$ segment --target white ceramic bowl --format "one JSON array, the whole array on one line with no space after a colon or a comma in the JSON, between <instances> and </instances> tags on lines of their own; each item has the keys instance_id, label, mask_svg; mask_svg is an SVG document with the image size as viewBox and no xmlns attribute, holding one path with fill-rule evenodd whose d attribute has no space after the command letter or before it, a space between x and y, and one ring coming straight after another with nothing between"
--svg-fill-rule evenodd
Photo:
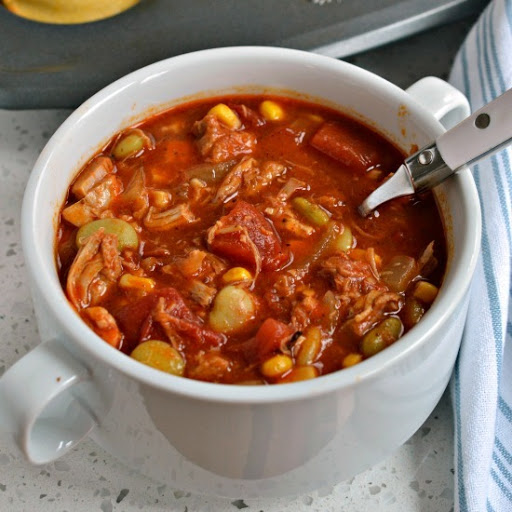
<instances>
[{"instance_id":1,"label":"white ceramic bowl","mask_svg":"<svg viewBox=\"0 0 512 512\"><path fill-rule=\"evenodd\" d=\"M278 92L315 100L334 106L372 126L408 152L413 143L421 147L444 131L437 118L446 114L454 120L468 114L467 102L458 92L437 78L419 82L408 94L379 77L351 65L315 54L274 48L241 47L203 51L162 61L130 74L99 92L75 111L48 142L34 168L25 195L22 217L22 233L26 264L33 287L34 304L43 343L8 370L0 381L0 405L4 412L4 427L16 434L20 446L32 463L44 463L59 457L87 434L126 464L172 486L196 492L241 497L295 494L347 479L390 454L416 431L437 404L448 382L459 347L467 306L467 294L477 257L480 238L480 212L476 190L469 171L464 170L435 191L448 235L449 257L447 273L437 300L419 324L388 349L352 368L309 381L279 386L244 387L206 383L176 377L148 368L113 349L86 327L70 306L60 286L55 266L54 243L58 212L64 200L68 185L81 166L116 132L153 113L190 98L234 92Z\"/></svg>"}]
</instances>

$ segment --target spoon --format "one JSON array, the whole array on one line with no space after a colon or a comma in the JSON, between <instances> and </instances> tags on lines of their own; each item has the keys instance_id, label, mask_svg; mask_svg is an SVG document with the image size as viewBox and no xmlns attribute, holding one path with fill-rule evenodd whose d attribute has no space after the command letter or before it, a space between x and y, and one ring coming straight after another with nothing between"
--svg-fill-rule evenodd
<instances>
[{"instance_id":1,"label":"spoon","mask_svg":"<svg viewBox=\"0 0 512 512\"><path fill-rule=\"evenodd\" d=\"M512 88L477 111L451 129L439 136L433 143L429 144L404 161L392 177L379 186L360 204L358 211L364 218L381 204L391 199L424 191L430 189L439 184L457 172L463 165L470 165L496 152L512 143Z\"/></svg>"}]
</instances>

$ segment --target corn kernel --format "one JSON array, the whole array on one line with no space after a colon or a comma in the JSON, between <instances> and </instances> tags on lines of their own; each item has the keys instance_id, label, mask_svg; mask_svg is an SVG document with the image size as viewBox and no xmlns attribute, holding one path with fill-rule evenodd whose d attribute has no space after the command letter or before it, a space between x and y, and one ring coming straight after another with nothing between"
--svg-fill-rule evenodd
<instances>
[{"instance_id":1,"label":"corn kernel","mask_svg":"<svg viewBox=\"0 0 512 512\"><path fill-rule=\"evenodd\" d=\"M353 366L361 362L362 360L362 355L358 353L351 353L344 357L342 364L343 368L345 368Z\"/></svg>"},{"instance_id":2,"label":"corn kernel","mask_svg":"<svg viewBox=\"0 0 512 512\"><path fill-rule=\"evenodd\" d=\"M286 383L297 382L312 379L318 377L318 369L313 366L300 366L296 367L285 376L279 383Z\"/></svg>"},{"instance_id":3,"label":"corn kernel","mask_svg":"<svg viewBox=\"0 0 512 512\"><path fill-rule=\"evenodd\" d=\"M265 100L260 104L259 109L260 113L266 120L271 121L277 121L281 120L286 116L281 106L275 102L269 100Z\"/></svg>"},{"instance_id":4,"label":"corn kernel","mask_svg":"<svg viewBox=\"0 0 512 512\"><path fill-rule=\"evenodd\" d=\"M222 281L227 284L240 282L247 281L251 281L253 278L252 274L246 269L242 267L233 267L226 272L222 277Z\"/></svg>"},{"instance_id":5,"label":"corn kernel","mask_svg":"<svg viewBox=\"0 0 512 512\"><path fill-rule=\"evenodd\" d=\"M138 289L144 291L149 291L153 289L155 285L155 281L153 279L144 277L136 276L127 273L122 275L119 281L119 287L126 289Z\"/></svg>"},{"instance_id":6,"label":"corn kernel","mask_svg":"<svg viewBox=\"0 0 512 512\"><path fill-rule=\"evenodd\" d=\"M241 122L239 118L235 112L225 104L220 103L210 109L208 113L213 115L217 117L217 119L231 129L237 129L241 127Z\"/></svg>"},{"instance_id":7,"label":"corn kernel","mask_svg":"<svg viewBox=\"0 0 512 512\"><path fill-rule=\"evenodd\" d=\"M286 355L279 354L270 358L264 362L261 366L261 373L266 377L270 378L274 378L279 376L285 373L293 367L293 363L292 358Z\"/></svg>"},{"instance_id":8,"label":"corn kernel","mask_svg":"<svg viewBox=\"0 0 512 512\"><path fill-rule=\"evenodd\" d=\"M434 285L428 282L424 281L419 281L416 285L413 292L413 296L426 304L430 304L434 301L436 297L438 292L438 288Z\"/></svg>"}]
</instances>

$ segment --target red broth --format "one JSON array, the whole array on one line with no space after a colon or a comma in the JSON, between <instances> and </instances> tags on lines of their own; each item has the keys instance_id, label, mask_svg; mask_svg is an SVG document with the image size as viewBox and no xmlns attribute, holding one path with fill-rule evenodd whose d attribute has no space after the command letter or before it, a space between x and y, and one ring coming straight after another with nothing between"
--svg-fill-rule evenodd
<instances>
[{"instance_id":1,"label":"red broth","mask_svg":"<svg viewBox=\"0 0 512 512\"><path fill-rule=\"evenodd\" d=\"M154 116L114 136L107 146L84 166L73 183L62 211L57 240L57 263L62 285L73 307L100 337L117 349L152 367L177 375L214 382L242 384L284 383L313 378L357 364L391 345L418 322L434 300L446 267L446 245L441 220L432 194L393 200L366 219L357 214L358 204L399 166L405 155L377 132L331 109L295 99L270 96L231 96L188 103Z\"/></svg>"}]
</instances>

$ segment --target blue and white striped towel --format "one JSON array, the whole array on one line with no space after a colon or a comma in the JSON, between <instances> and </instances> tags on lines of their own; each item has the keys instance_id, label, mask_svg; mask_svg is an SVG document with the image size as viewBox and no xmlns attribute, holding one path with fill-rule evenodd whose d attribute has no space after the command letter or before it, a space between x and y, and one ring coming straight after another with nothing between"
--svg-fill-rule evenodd
<instances>
[{"instance_id":1,"label":"blue and white striped towel","mask_svg":"<svg viewBox=\"0 0 512 512\"><path fill-rule=\"evenodd\" d=\"M512 512L512 305L511 295L512 201L512 150L509 148L472 167L482 206L483 222L482 248L472 288L468 318L461 349L451 384L455 418L455 469L456 485L455 510L462 512ZM493 0L487 7L471 31L456 58L450 79L453 84L466 94L474 111L512 87L512 0Z\"/></svg>"}]
</instances>

